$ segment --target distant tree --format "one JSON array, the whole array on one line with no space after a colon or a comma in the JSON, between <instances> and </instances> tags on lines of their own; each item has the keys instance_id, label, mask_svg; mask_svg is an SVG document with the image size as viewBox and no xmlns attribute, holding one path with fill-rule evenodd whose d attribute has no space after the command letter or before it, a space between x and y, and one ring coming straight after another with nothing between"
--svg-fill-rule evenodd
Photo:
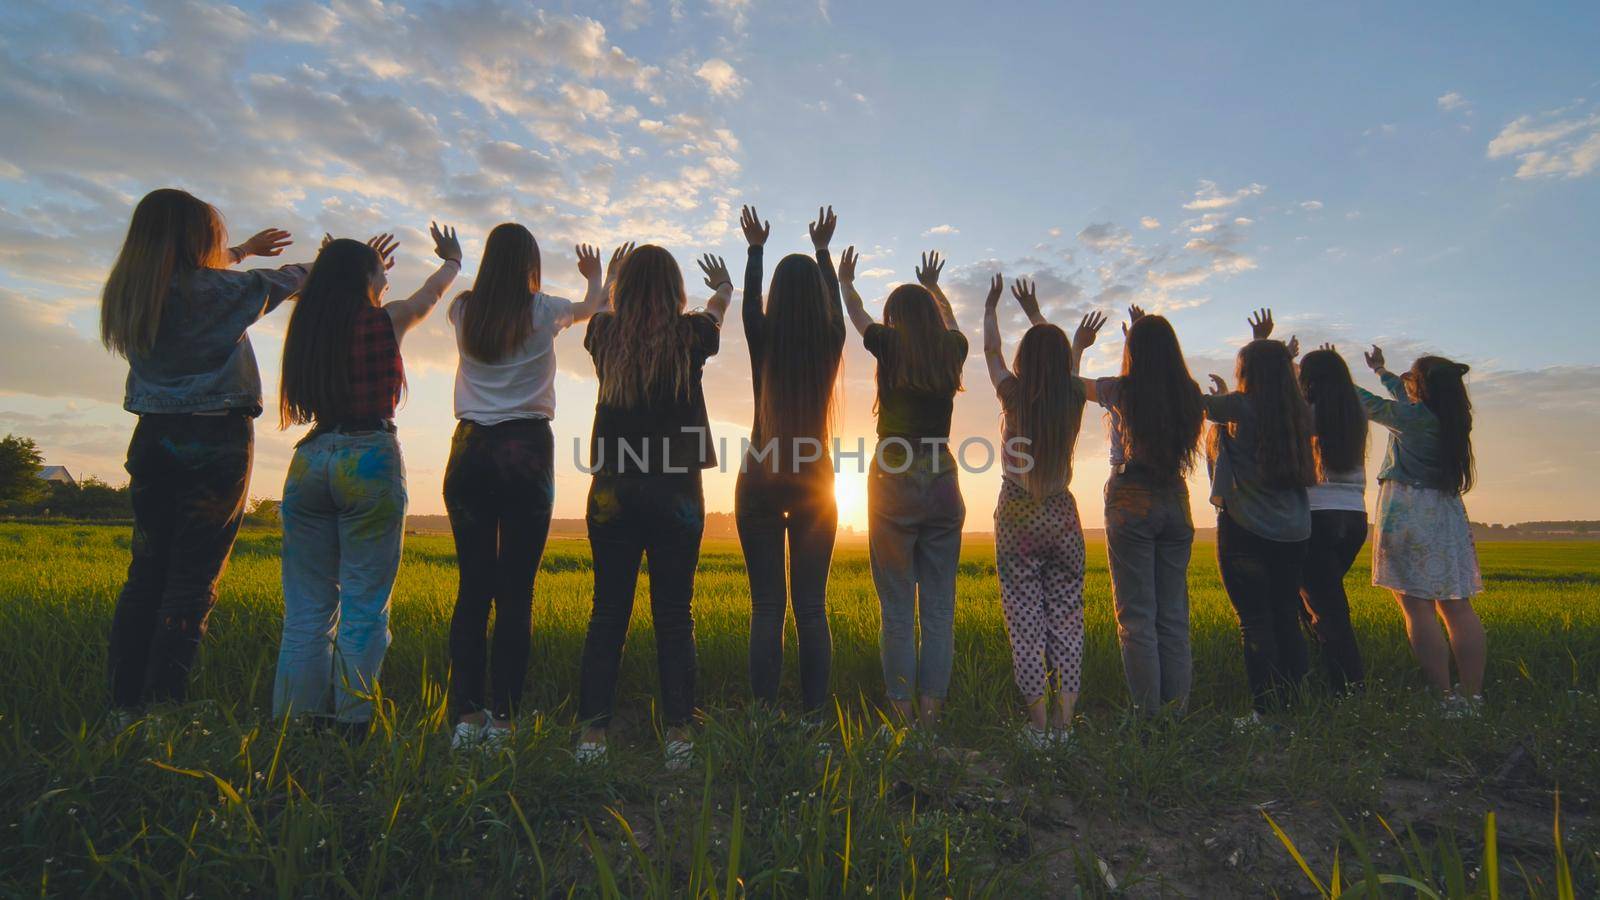
<instances>
[{"instance_id":1,"label":"distant tree","mask_svg":"<svg viewBox=\"0 0 1600 900\"><path fill-rule=\"evenodd\" d=\"M48 485L37 477L42 465L42 457L35 442L29 438L7 434L0 442L0 501L27 503L48 493Z\"/></svg>"},{"instance_id":2,"label":"distant tree","mask_svg":"<svg viewBox=\"0 0 1600 900\"><path fill-rule=\"evenodd\" d=\"M244 519L244 524L249 526L263 528L277 528L281 527L282 522L279 502L268 498L255 498L249 502Z\"/></svg>"}]
</instances>

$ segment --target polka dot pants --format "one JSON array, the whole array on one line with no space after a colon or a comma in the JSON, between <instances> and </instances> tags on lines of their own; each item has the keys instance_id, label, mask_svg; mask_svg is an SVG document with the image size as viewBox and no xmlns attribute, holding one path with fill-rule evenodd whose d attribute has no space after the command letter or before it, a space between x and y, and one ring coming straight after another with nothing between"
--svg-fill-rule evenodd
<instances>
[{"instance_id":1,"label":"polka dot pants","mask_svg":"<svg viewBox=\"0 0 1600 900\"><path fill-rule=\"evenodd\" d=\"M1044 696L1051 685L1066 693L1079 693L1085 628L1083 597L1085 561L1085 545L1076 503L1069 491L1036 501L1025 489L1006 479L1003 484L995 515L996 555L1004 617L1013 653L1016 684L1028 700Z\"/></svg>"}]
</instances>

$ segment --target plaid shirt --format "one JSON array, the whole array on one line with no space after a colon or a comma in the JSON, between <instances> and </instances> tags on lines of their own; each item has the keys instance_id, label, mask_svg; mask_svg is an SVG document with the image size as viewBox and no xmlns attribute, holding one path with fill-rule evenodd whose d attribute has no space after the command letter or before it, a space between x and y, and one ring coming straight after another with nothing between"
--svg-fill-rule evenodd
<instances>
[{"instance_id":1,"label":"plaid shirt","mask_svg":"<svg viewBox=\"0 0 1600 900\"><path fill-rule=\"evenodd\" d=\"M357 320L349 360L350 406L346 418L352 420L393 419L404 381L404 371L397 338L389 314L381 307L374 306L363 310Z\"/></svg>"}]
</instances>

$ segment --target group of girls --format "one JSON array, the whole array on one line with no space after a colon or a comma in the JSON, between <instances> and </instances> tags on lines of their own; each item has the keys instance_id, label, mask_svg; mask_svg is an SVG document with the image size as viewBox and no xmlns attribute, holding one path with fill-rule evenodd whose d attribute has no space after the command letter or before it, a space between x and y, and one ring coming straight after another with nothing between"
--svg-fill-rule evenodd
<instances>
[{"instance_id":1,"label":"group of girls","mask_svg":"<svg viewBox=\"0 0 1600 900\"><path fill-rule=\"evenodd\" d=\"M1030 327L1008 362L998 324L1003 278L995 274L984 306L984 356L1002 413L1004 477L995 511L996 566L1017 684L1028 706L1028 740L1043 745L1065 736L1081 684L1085 547L1070 475L1085 403L1105 409L1113 472L1105 487L1107 542L1120 646L1134 709L1183 711L1191 684L1186 573L1194 534L1185 479L1204 451L1218 517L1218 568L1238 615L1256 714L1293 700L1309 668L1302 626L1320 643L1334 690L1358 689L1364 677L1342 582L1366 538L1364 454L1369 420L1391 431L1380 482L1373 580L1395 592L1428 684L1468 711L1481 693L1485 639L1469 598L1482 589L1461 496L1474 481L1465 366L1430 355L1395 377L1376 346L1366 357L1391 397L1361 391L1337 351L1325 345L1296 364L1297 342L1273 341L1270 311L1256 315L1230 391L1218 375L1209 395L1191 378L1170 322L1132 307L1118 376L1084 378L1078 363L1107 320L1086 315L1072 337L1043 318L1033 284L1011 286ZM389 635L390 596L400 560L408 493L393 414L405 391L402 340L446 295L463 263L454 229L430 226L439 268L406 298L386 301L396 239L324 239L313 265L234 271L246 256L279 256L290 236L274 228L230 249L219 212L188 193L167 188L141 199L102 296L102 340L130 362L125 407L140 417L126 459L135 514L132 560L110 632L112 706L125 713L152 701L181 700L245 506L261 386L247 328L287 299L297 299L284 343L279 406L282 426L309 425L290 462L282 500L284 621L274 692L275 714L312 716L359 733L367 728ZM543 293L540 248L527 228L507 222L489 232L474 283L447 306L459 353L445 498L457 551L460 584L448 641L455 747L502 745L519 711L529 662L532 594L554 507L555 336L580 321L598 379L586 514L595 586L579 681L580 759L603 758L641 563L647 562L668 764L690 760L697 685L692 599L705 513L701 472L716 465L702 383L704 363L716 353L734 285L721 258L698 260L712 297L693 311L677 261L658 245L619 246L603 269L598 248L575 248L587 291L579 303ZM848 320L876 360L877 438L868 488L870 565L881 608L881 659L887 704L902 722L936 723L950 684L958 562L965 509L948 437L969 347L939 281L944 261L930 253L873 320L856 289L853 247L835 265L828 249L838 218L824 207L809 229L815 255L784 256L763 291L766 224L748 207L739 221L749 246L741 308L756 410L734 497L751 592L750 683L758 701L777 703L788 610L795 614L803 710L814 717L829 702L831 649L825 596L837 521L829 447ZM1455 651L1461 686L1450 687L1449 651Z\"/></svg>"}]
</instances>

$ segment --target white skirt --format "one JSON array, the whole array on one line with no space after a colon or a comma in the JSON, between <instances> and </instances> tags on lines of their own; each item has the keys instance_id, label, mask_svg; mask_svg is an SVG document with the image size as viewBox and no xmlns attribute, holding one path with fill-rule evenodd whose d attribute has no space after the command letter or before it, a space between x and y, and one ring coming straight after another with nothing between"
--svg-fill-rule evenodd
<instances>
[{"instance_id":1,"label":"white skirt","mask_svg":"<svg viewBox=\"0 0 1600 900\"><path fill-rule=\"evenodd\" d=\"M1372 584L1424 600L1465 599L1482 592L1482 580L1468 518L1460 495L1384 480L1379 489L1372 567Z\"/></svg>"}]
</instances>

